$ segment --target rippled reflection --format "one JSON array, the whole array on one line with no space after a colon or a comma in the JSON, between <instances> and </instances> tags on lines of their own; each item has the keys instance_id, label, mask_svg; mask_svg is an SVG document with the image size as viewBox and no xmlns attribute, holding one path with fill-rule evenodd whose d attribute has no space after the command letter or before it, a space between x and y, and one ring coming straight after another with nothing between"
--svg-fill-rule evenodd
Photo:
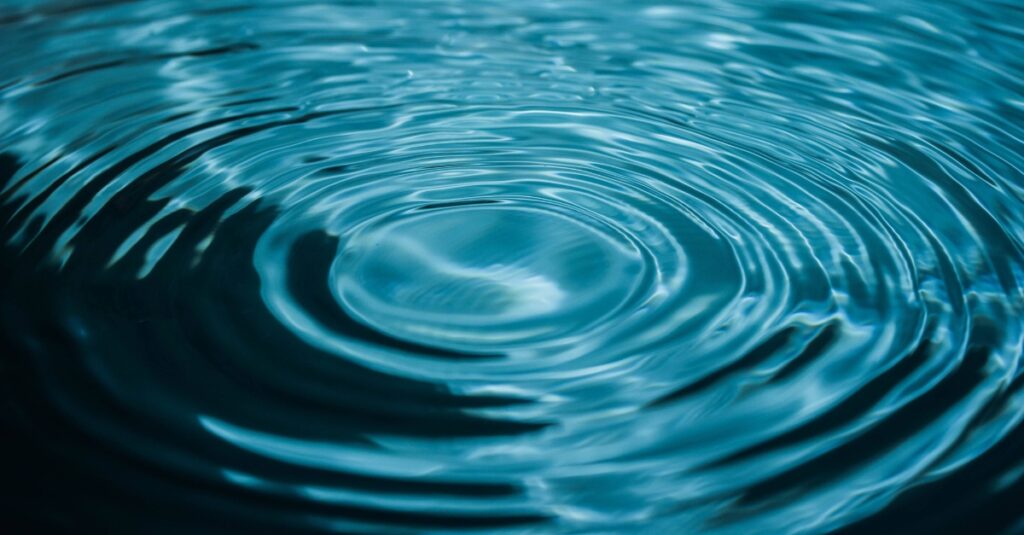
<instances>
[{"instance_id":1,"label":"rippled reflection","mask_svg":"<svg viewBox=\"0 0 1024 535\"><path fill-rule=\"evenodd\" d=\"M739 0L684 2L566 1L207 1L0 2L0 296L0 388L6 522L32 531L150 532L813 533L921 533L1023 530L1024 440L1021 356L1024 340L1024 9L1012 0L879 3Z\"/></svg>"}]
</instances>

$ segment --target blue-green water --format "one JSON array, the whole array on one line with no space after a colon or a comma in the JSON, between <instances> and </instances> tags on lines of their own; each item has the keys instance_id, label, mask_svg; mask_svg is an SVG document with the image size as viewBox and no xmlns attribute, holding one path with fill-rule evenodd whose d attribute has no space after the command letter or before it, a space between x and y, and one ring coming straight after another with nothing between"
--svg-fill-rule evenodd
<instances>
[{"instance_id":1,"label":"blue-green water","mask_svg":"<svg viewBox=\"0 0 1024 535\"><path fill-rule=\"evenodd\" d=\"M287 533L909 533L1024 532L1024 392L1021 366L1024 329L1024 8L1019 2L604 1L148 1L0 3L0 406L3 533Z\"/></svg>"}]
</instances>

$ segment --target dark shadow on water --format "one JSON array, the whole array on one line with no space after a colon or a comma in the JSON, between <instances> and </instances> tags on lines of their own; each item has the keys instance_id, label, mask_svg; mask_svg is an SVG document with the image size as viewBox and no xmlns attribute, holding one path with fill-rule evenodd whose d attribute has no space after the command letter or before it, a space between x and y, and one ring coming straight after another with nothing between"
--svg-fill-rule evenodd
<instances>
[{"instance_id":1,"label":"dark shadow on water","mask_svg":"<svg viewBox=\"0 0 1024 535\"><path fill-rule=\"evenodd\" d=\"M60 212L25 251L4 247L0 276L3 286L0 371L4 449L3 511L16 521L48 531L123 532L303 532L308 518L338 518L420 528L495 527L544 522L545 515L494 512L477 517L443 512L402 512L320 502L289 492L244 487L224 479L222 468L273 482L333 486L366 492L484 497L512 496L522 492L515 484L401 479L301 466L250 453L208 433L197 420L204 415L274 436L373 447L365 436L382 433L414 437L451 437L515 435L544 429L545 423L514 422L470 415L464 410L524 403L518 397L457 395L438 385L377 372L310 347L280 324L263 305L252 257L255 243L275 217L274 209L243 203L247 190L232 190L199 212L182 209L163 216L116 264L107 262L129 234L164 208L165 202L148 198L181 168L172 165L125 189L90 218L73 241L74 251L62 268L48 263L45 245L77 216ZM299 274L292 284L300 300L331 327L370 343L415 352L429 348L392 340L331 311L304 282L315 276L322 286L336 243L326 235L310 234L291 253ZM154 241L181 225L181 233L144 278L136 277ZM17 158L0 154L1 184L7 184L20 169ZM0 213L5 222L13 215L9 204ZM213 236L202 255L199 244Z\"/></svg>"}]
</instances>

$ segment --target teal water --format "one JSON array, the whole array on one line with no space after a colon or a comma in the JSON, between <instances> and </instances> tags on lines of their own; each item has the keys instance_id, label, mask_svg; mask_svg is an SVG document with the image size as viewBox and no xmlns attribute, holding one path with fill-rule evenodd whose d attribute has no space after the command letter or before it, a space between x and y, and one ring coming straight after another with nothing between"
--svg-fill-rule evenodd
<instances>
[{"instance_id":1,"label":"teal water","mask_svg":"<svg viewBox=\"0 0 1024 535\"><path fill-rule=\"evenodd\" d=\"M3 532L8 533L1008 533L1024 533L1024 373L1024 7L1016 1L872 2L753 1L225 1L0 2L0 407Z\"/></svg>"}]
</instances>

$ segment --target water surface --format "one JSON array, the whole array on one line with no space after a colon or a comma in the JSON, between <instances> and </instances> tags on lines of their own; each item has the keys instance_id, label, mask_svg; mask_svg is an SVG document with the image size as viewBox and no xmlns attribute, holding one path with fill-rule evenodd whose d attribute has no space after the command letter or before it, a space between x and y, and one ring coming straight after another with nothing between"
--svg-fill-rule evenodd
<instances>
[{"instance_id":1,"label":"water surface","mask_svg":"<svg viewBox=\"0 0 1024 535\"><path fill-rule=\"evenodd\" d=\"M0 380L4 519L16 532L241 533L871 533L1022 532L1024 271L1024 10L1018 2L602 1L206 1L0 2Z\"/></svg>"}]
</instances>

